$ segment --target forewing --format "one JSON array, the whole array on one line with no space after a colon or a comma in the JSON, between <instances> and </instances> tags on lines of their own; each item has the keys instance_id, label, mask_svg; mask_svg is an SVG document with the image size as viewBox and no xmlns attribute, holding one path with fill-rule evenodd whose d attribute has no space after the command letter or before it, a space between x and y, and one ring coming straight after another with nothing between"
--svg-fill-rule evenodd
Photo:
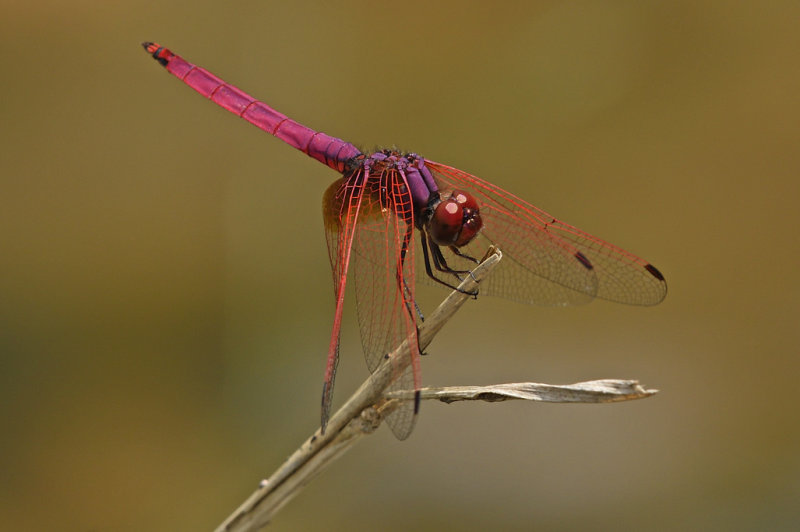
<instances>
[{"instance_id":1,"label":"forewing","mask_svg":"<svg viewBox=\"0 0 800 532\"><path fill-rule=\"evenodd\" d=\"M419 359L416 324L414 312L414 273L413 210L403 175L393 169L371 177L365 188L353 246L353 268L351 274L354 281L358 317L364 354L370 372L374 371L389 353L407 339L411 350L412 364L399 375L388 390L405 390L419 388ZM405 439L412 431L416 418L413 402L404 402L386 419L397 439Z\"/></svg>"},{"instance_id":2,"label":"forewing","mask_svg":"<svg viewBox=\"0 0 800 532\"><path fill-rule=\"evenodd\" d=\"M484 225L479 238L461 250L479 259L485 251L480 250L489 241L497 245L506 258L481 286L481 292L529 303L549 305L565 305L585 302L597 297L626 304L655 305L666 296L666 283L662 275L646 261L620 248L562 222L523 200L481 179L454 168L430 161L425 161L442 191L461 189L472 193L478 201ZM452 263L463 266L469 263L455 258Z\"/></svg>"}]
</instances>

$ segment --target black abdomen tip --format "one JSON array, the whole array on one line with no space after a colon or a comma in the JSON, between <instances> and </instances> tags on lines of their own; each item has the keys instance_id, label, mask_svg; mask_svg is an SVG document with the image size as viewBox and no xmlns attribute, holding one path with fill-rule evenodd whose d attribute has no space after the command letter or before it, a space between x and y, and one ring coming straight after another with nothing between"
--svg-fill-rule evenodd
<instances>
[{"instance_id":1,"label":"black abdomen tip","mask_svg":"<svg viewBox=\"0 0 800 532\"><path fill-rule=\"evenodd\" d=\"M162 65L166 67L167 65L174 55L171 51L156 43L150 42L143 42L142 45L146 52Z\"/></svg>"}]
</instances>

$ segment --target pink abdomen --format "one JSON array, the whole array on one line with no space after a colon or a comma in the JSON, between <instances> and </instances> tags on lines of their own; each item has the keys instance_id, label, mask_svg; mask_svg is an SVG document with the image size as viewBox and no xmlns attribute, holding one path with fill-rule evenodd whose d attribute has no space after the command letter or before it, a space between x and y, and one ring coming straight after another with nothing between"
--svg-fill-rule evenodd
<instances>
[{"instance_id":1,"label":"pink abdomen","mask_svg":"<svg viewBox=\"0 0 800 532\"><path fill-rule=\"evenodd\" d=\"M300 150L315 159L340 172L345 170L347 161L360 154L360 150L350 143L306 127L278 112L269 106L226 82L204 69L187 62L167 49L153 43L144 43L145 49L171 73L215 103Z\"/></svg>"}]
</instances>

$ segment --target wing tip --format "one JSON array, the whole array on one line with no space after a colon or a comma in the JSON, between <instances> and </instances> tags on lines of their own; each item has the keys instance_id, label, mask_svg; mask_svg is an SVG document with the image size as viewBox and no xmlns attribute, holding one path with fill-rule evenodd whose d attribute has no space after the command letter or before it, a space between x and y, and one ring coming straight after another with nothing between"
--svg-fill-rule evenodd
<instances>
[{"instance_id":1,"label":"wing tip","mask_svg":"<svg viewBox=\"0 0 800 532\"><path fill-rule=\"evenodd\" d=\"M321 403L320 433L324 436L330 415L331 399L331 392L332 390L327 381L323 383L323 387Z\"/></svg>"}]
</instances>

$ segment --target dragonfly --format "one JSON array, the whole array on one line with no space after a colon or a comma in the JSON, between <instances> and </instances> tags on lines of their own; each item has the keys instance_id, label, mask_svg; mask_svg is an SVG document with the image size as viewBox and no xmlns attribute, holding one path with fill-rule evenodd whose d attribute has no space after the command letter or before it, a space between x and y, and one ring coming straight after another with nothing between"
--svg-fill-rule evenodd
<instances>
[{"instance_id":1,"label":"dragonfly","mask_svg":"<svg viewBox=\"0 0 800 532\"><path fill-rule=\"evenodd\" d=\"M668 289L664 277L656 267L635 255L564 222L495 185L459 169L410 153L388 148L366 154L352 144L300 124L206 70L190 63L158 43L145 42L142 47L168 71L211 101L342 174L323 194L323 220L334 286L335 310L322 391L321 430L323 434L329 420L339 353L345 291L348 279L354 283L360 336L368 368L372 373L393 348L407 340L412 362L396 376L389 390L415 390L414 400L405 402L385 418L396 438L403 440L411 434L419 411L421 379L418 321L424 319L415 301L416 270L422 268L429 283L455 288L491 244L501 248L505 259L480 286L480 292L530 304L561 306L585 303L597 298L626 304L648 306L662 302ZM416 239L422 254L416 253Z\"/></svg>"}]
</instances>

